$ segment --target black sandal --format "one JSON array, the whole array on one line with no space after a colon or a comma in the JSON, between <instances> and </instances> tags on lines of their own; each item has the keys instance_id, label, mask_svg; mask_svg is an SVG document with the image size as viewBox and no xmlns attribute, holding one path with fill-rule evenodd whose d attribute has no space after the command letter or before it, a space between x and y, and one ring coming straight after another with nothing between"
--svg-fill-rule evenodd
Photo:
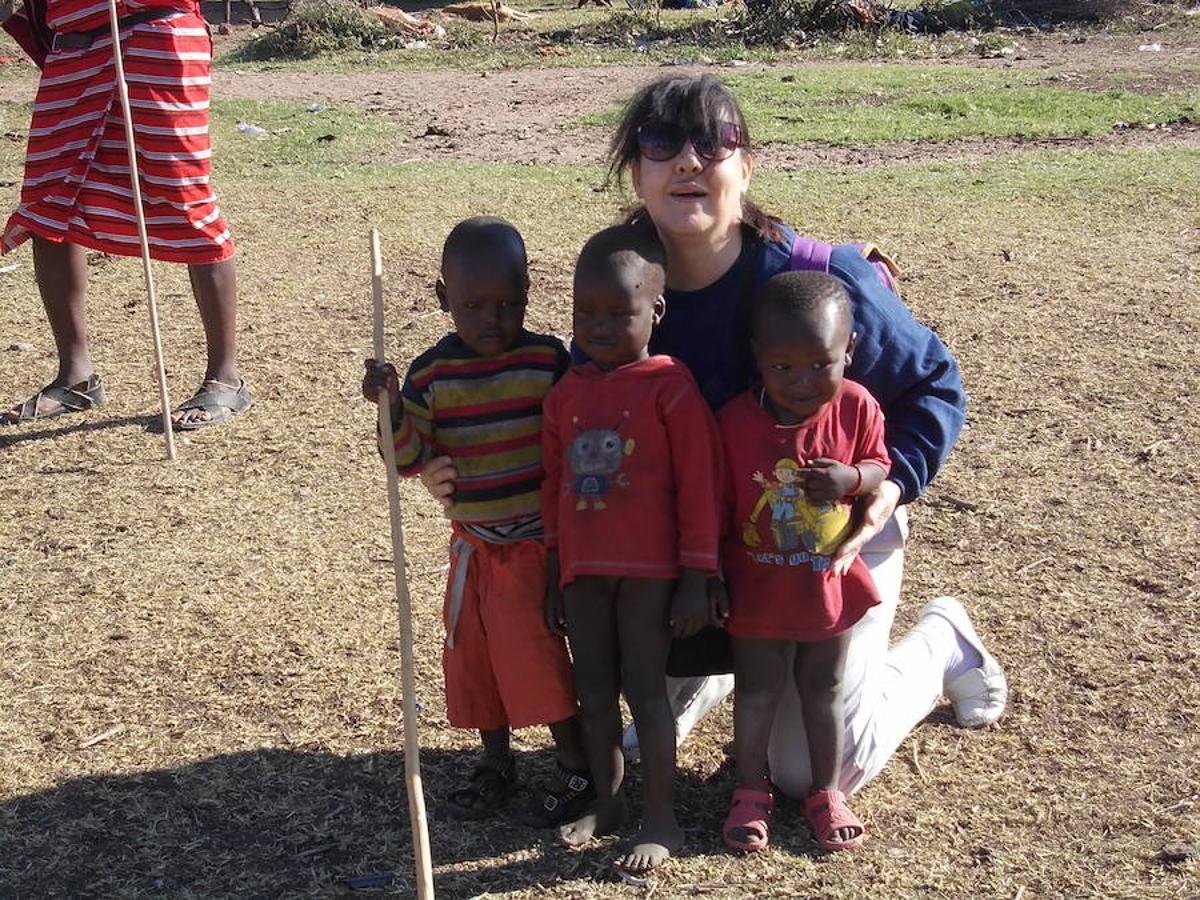
<instances>
[{"instance_id":1,"label":"black sandal","mask_svg":"<svg viewBox=\"0 0 1200 900\"><path fill-rule=\"evenodd\" d=\"M72 386L48 385L17 407L14 412L10 410L0 414L0 424L9 424L14 425L92 410L103 405L105 401L104 387L99 375L93 374L85 381ZM40 412L40 402L43 398L57 403L59 407L48 412Z\"/></svg>"},{"instance_id":2,"label":"black sandal","mask_svg":"<svg viewBox=\"0 0 1200 900\"><path fill-rule=\"evenodd\" d=\"M525 823L535 827L552 828L577 820L592 806L596 798L595 784L588 771L571 771L558 762L553 783L539 785L539 796L533 797L522 818Z\"/></svg>"},{"instance_id":3,"label":"black sandal","mask_svg":"<svg viewBox=\"0 0 1200 900\"><path fill-rule=\"evenodd\" d=\"M172 413L172 427L177 431L194 431L223 424L252 407L252 400L244 379L239 381L239 385L231 385L212 379L206 379L194 395L188 400L180 404ZM209 418L183 421L175 417L194 409L209 413Z\"/></svg>"},{"instance_id":4,"label":"black sandal","mask_svg":"<svg viewBox=\"0 0 1200 900\"><path fill-rule=\"evenodd\" d=\"M484 756L476 765L468 779L467 785L453 790L447 798L447 811L455 818L469 820L481 820L491 817L502 809L516 789L517 783L515 760L511 755L504 760Z\"/></svg>"}]
</instances>

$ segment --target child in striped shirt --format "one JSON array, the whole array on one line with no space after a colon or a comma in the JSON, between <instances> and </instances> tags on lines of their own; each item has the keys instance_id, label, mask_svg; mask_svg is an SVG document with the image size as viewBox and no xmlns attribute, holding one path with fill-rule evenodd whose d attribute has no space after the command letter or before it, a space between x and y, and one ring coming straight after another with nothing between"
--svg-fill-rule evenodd
<instances>
[{"instance_id":1,"label":"child in striped shirt","mask_svg":"<svg viewBox=\"0 0 1200 900\"><path fill-rule=\"evenodd\" d=\"M466 782L448 796L448 810L459 818L483 819L499 811L518 786L509 729L547 724L557 747L557 783L545 786L525 817L533 823L550 827L577 818L595 797L582 745L570 663L563 638L550 632L542 614L548 569L538 497L542 478L541 435L543 398L569 366L569 355L558 338L530 333L523 328L529 281L524 243L517 229L501 218L477 217L458 223L445 242L436 290L442 309L450 313L455 329L412 362L401 389L393 365L367 360L362 393L373 402L385 387L391 400L398 473L415 476L430 458L451 456L458 472L447 514L453 524L444 614L446 637L443 652L447 714L452 726L479 730L484 752Z\"/></svg>"}]
</instances>

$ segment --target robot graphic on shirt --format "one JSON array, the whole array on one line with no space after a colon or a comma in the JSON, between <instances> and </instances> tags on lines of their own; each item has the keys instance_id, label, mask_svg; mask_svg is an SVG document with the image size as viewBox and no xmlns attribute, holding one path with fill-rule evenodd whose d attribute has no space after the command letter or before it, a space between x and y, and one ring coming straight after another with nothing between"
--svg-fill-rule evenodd
<instances>
[{"instance_id":1,"label":"robot graphic on shirt","mask_svg":"<svg viewBox=\"0 0 1200 900\"><path fill-rule=\"evenodd\" d=\"M618 432L619 424L612 428L595 428L581 430L568 447L568 463L573 476L572 491L578 498L576 510L586 510L590 502L594 510L604 510L607 505L604 498L612 486L625 487L629 484L621 470L625 457L633 454L635 442L632 438L622 439ZM575 417L574 421L578 427L578 421Z\"/></svg>"},{"instance_id":2,"label":"robot graphic on shirt","mask_svg":"<svg viewBox=\"0 0 1200 900\"><path fill-rule=\"evenodd\" d=\"M765 508L770 507L770 530L778 552L792 552L802 548L813 554L830 555L840 543L849 525L849 508L843 503L812 504L804 493L801 464L796 459L782 458L773 465L774 480L767 479L760 470L750 477L762 487L762 493L742 527L743 544L756 549L761 543L756 521Z\"/></svg>"}]
</instances>

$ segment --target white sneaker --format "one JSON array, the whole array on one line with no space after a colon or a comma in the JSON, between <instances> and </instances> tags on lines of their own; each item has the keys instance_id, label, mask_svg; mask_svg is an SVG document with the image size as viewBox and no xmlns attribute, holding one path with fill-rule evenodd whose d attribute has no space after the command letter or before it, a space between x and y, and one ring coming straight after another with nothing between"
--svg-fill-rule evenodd
<instances>
[{"instance_id":1,"label":"white sneaker","mask_svg":"<svg viewBox=\"0 0 1200 900\"><path fill-rule=\"evenodd\" d=\"M944 686L945 695L951 700L958 723L963 727L978 728L992 724L1000 718L1005 710L1008 692L1005 674L996 659L987 651L973 626L965 609L959 601L952 597L940 597L931 601L921 610L920 619L930 615L939 615L949 622L958 634L978 651L983 661L981 666L969 670Z\"/></svg>"}]
</instances>

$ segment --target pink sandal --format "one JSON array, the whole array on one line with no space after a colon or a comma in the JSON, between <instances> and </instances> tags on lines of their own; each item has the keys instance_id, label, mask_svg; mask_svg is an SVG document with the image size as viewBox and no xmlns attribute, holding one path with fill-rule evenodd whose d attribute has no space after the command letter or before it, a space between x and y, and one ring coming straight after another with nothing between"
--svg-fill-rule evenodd
<instances>
[{"instance_id":1,"label":"pink sandal","mask_svg":"<svg viewBox=\"0 0 1200 900\"><path fill-rule=\"evenodd\" d=\"M858 849L865 843L867 836L864 825L847 806L845 795L840 791L815 790L810 793L805 801L805 813L818 844L827 851L836 851ZM851 838L842 842L836 839L835 835L839 829L850 829L858 832Z\"/></svg>"},{"instance_id":2,"label":"pink sandal","mask_svg":"<svg viewBox=\"0 0 1200 900\"><path fill-rule=\"evenodd\" d=\"M756 852L765 849L769 843L769 824L773 809L773 796L772 792L745 787L741 787L734 790L730 809L723 826L722 835L725 845L731 849L746 852ZM733 833L740 828L745 837L739 838Z\"/></svg>"}]
</instances>

